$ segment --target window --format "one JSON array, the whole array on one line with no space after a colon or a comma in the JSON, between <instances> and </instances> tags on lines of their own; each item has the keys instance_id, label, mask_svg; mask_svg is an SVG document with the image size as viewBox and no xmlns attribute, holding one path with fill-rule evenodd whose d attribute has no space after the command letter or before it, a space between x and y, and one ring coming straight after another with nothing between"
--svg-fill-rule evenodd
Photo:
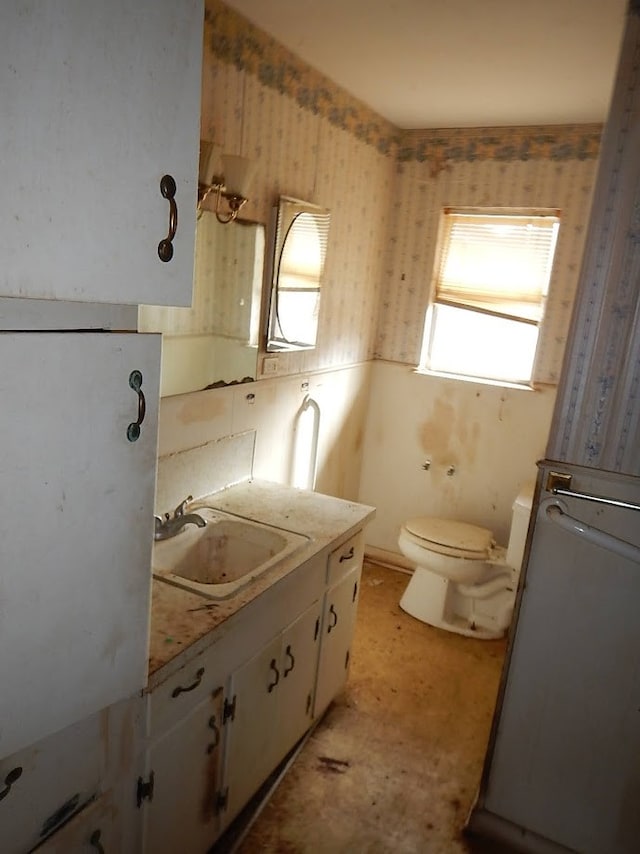
<instances>
[{"instance_id":1,"label":"window","mask_svg":"<svg viewBox=\"0 0 640 854\"><path fill-rule=\"evenodd\" d=\"M314 347L316 343L322 280L326 253L330 214L328 210L293 199L281 196L278 207L275 246L275 256L271 298L267 351L273 351Z\"/></svg>"},{"instance_id":2,"label":"window","mask_svg":"<svg viewBox=\"0 0 640 854\"><path fill-rule=\"evenodd\" d=\"M542 321L559 227L558 212L468 211L446 209L443 213L432 303L427 311L420 369L472 378L528 384L532 378L539 330Z\"/></svg>"}]
</instances>

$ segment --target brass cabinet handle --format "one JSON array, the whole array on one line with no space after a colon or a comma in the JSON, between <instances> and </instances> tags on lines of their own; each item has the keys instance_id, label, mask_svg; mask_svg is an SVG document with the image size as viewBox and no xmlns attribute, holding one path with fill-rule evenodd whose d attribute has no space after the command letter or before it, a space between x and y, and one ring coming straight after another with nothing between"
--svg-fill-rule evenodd
<instances>
[{"instance_id":1,"label":"brass cabinet handle","mask_svg":"<svg viewBox=\"0 0 640 854\"><path fill-rule=\"evenodd\" d=\"M138 370L133 370L129 377L129 386L138 394L138 411L137 420L129 424L127 428L127 437L130 442L135 442L139 438L141 431L141 424L143 423L146 413L146 402L142 387L143 378L142 373Z\"/></svg>"},{"instance_id":2,"label":"brass cabinet handle","mask_svg":"<svg viewBox=\"0 0 640 854\"><path fill-rule=\"evenodd\" d=\"M283 672L283 676L286 677L294 669L295 665L295 658L291 650L291 645L287 645L285 652L285 656L289 659L289 664L285 668Z\"/></svg>"},{"instance_id":3,"label":"brass cabinet handle","mask_svg":"<svg viewBox=\"0 0 640 854\"><path fill-rule=\"evenodd\" d=\"M160 241L158 248L158 254L161 261L168 262L172 259L174 253L173 242L177 230L178 220L178 211L175 196L177 187L174 179L171 175L165 174L160 181L160 190L163 197L169 201L169 227L167 237Z\"/></svg>"},{"instance_id":4,"label":"brass cabinet handle","mask_svg":"<svg viewBox=\"0 0 640 854\"><path fill-rule=\"evenodd\" d=\"M97 828L92 834L89 840L89 844L97 850L101 854L105 854L105 850L101 842L101 831Z\"/></svg>"},{"instance_id":5,"label":"brass cabinet handle","mask_svg":"<svg viewBox=\"0 0 640 854\"><path fill-rule=\"evenodd\" d=\"M332 618L332 622L328 626L327 633L330 633L333 628L337 625L338 621L338 615L333 605L331 605L329 610L329 614L330 614Z\"/></svg>"},{"instance_id":6,"label":"brass cabinet handle","mask_svg":"<svg viewBox=\"0 0 640 854\"><path fill-rule=\"evenodd\" d=\"M207 749L207 753L210 754L219 746L220 740L220 732L215 715L212 715L209 719L208 723L208 727L213 730L214 736L214 741L208 744Z\"/></svg>"},{"instance_id":7,"label":"brass cabinet handle","mask_svg":"<svg viewBox=\"0 0 640 854\"><path fill-rule=\"evenodd\" d=\"M202 681L202 678L205 672L205 668L201 668L197 671L195 681L189 685L185 687L179 686L173 689L171 696L174 698L178 697L180 694L192 691L200 685Z\"/></svg>"},{"instance_id":8,"label":"brass cabinet handle","mask_svg":"<svg viewBox=\"0 0 640 854\"><path fill-rule=\"evenodd\" d=\"M277 669L276 659L273 657L270 663L270 668L274 674L274 681L268 684L268 691L270 694L279 682L280 674L278 668Z\"/></svg>"},{"instance_id":9,"label":"brass cabinet handle","mask_svg":"<svg viewBox=\"0 0 640 854\"><path fill-rule=\"evenodd\" d=\"M22 767L18 766L9 772L4 779L5 788L0 791L0 801L4 799L9 793L13 785L21 776L23 771Z\"/></svg>"}]
</instances>

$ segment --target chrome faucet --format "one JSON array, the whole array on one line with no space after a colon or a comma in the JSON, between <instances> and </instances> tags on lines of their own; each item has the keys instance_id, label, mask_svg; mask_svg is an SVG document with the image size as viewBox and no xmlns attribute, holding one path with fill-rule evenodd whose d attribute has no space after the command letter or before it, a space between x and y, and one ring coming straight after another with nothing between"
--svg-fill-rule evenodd
<instances>
[{"instance_id":1,"label":"chrome faucet","mask_svg":"<svg viewBox=\"0 0 640 854\"><path fill-rule=\"evenodd\" d=\"M189 495L175 509L172 516L168 513L165 513L163 518L159 516L154 516L155 525L154 540L162 540L170 538L177 534L188 524L194 524L199 527L204 527L206 523L205 519L197 513L191 513L185 514L185 508L188 502L193 500L193 496Z\"/></svg>"}]
</instances>

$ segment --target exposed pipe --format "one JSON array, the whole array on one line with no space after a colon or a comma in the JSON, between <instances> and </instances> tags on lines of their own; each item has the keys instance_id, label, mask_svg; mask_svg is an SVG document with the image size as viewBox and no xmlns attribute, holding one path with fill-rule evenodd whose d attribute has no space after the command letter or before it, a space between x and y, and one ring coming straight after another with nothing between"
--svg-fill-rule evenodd
<instances>
[{"instance_id":1,"label":"exposed pipe","mask_svg":"<svg viewBox=\"0 0 640 854\"><path fill-rule=\"evenodd\" d=\"M477 584L457 584L456 588L462 595L474 599L486 599L495 594L513 587L511 576L506 573L501 573L500 575L483 583Z\"/></svg>"}]
</instances>

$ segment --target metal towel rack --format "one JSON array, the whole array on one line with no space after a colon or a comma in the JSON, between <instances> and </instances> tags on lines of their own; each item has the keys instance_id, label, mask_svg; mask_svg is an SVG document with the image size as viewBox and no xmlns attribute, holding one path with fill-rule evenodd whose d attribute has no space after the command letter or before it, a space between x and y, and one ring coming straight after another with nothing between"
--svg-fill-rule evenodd
<instances>
[{"instance_id":1,"label":"metal towel rack","mask_svg":"<svg viewBox=\"0 0 640 854\"><path fill-rule=\"evenodd\" d=\"M563 502L548 499L540 504L544 509L545 515L551 522L599 547L603 548L629 560L640 563L640 547L636 546L573 517L568 512ZM579 494L571 497L584 497Z\"/></svg>"},{"instance_id":2,"label":"metal towel rack","mask_svg":"<svg viewBox=\"0 0 640 854\"><path fill-rule=\"evenodd\" d=\"M554 495L574 498L587 501L636 511L640 511L640 504L610 498L571 490L572 475L561 472L549 472L546 484L546 489Z\"/></svg>"}]
</instances>

